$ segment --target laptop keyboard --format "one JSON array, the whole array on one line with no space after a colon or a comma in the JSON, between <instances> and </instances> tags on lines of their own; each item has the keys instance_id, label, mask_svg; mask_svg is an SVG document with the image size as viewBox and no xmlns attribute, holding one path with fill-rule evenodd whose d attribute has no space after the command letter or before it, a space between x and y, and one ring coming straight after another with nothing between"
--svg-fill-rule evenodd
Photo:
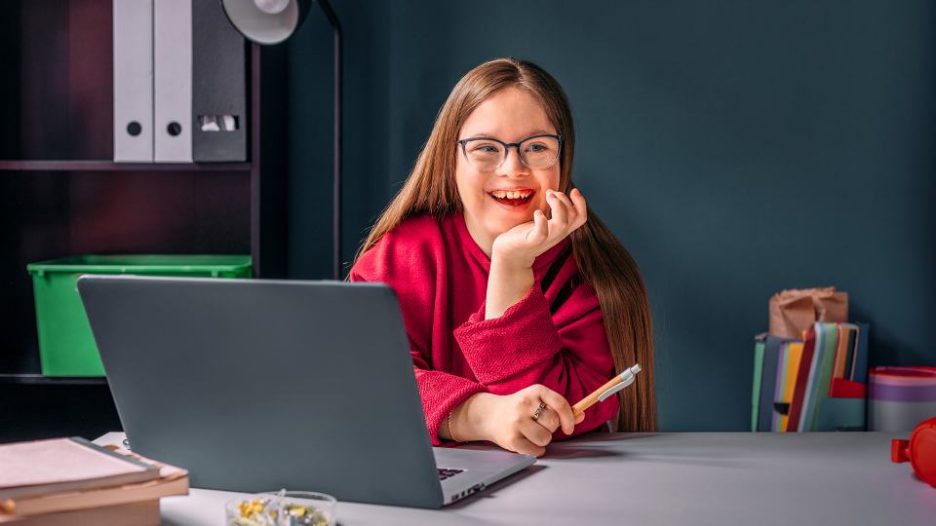
<instances>
[{"instance_id":1,"label":"laptop keyboard","mask_svg":"<svg viewBox=\"0 0 936 526\"><path fill-rule=\"evenodd\" d=\"M452 469L438 468L439 481L441 481L463 472L465 470L459 469Z\"/></svg>"}]
</instances>

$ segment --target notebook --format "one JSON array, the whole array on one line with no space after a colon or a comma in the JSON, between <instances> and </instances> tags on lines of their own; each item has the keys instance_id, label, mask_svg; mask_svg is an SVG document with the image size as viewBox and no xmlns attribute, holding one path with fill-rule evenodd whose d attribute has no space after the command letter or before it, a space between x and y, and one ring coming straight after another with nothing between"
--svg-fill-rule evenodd
<instances>
[{"instance_id":1,"label":"notebook","mask_svg":"<svg viewBox=\"0 0 936 526\"><path fill-rule=\"evenodd\" d=\"M73 437L6 444L0 445L0 501L130 484L153 480L159 477L159 468L113 452L79 437Z\"/></svg>"}]
</instances>

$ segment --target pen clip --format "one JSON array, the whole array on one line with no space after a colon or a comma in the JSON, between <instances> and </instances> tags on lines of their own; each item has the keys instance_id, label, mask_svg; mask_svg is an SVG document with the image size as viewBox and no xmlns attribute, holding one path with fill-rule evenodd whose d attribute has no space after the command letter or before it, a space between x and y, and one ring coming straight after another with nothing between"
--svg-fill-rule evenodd
<instances>
[{"instance_id":1,"label":"pen clip","mask_svg":"<svg viewBox=\"0 0 936 526\"><path fill-rule=\"evenodd\" d=\"M633 382L633 377L630 382L623 381L610 388L602 393L598 398L599 402L603 401L609 397L622 390Z\"/></svg>"},{"instance_id":2,"label":"pen clip","mask_svg":"<svg viewBox=\"0 0 936 526\"><path fill-rule=\"evenodd\" d=\"M599 395L598 400L600 402L604 400L634 383L637 374L642 370L639 364L635 364L635 365L627 369L620 375L622 381L611 387Z\"/></svg>"}]
</instances>

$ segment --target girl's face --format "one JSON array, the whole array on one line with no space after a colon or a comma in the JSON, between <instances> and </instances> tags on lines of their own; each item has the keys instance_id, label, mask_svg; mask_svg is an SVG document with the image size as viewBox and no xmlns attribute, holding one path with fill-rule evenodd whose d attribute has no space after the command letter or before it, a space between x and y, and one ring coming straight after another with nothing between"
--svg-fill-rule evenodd
<instances>
[{"instance_id":1,"label":"girl's face","mask_svg":"<svg viewBox=\"0 0 936 526\"><path fill-rule=\"evenodd\" d=\"M514 87L508 87L497 92L484 101L469 115L458 136L458 140L487 138L498 140L508 144L524 142L518 148L508 147L506 159L498 165L503 156L504 147L495 142L473 140L457 146L458 152L455 170L456 185L463 207L467 227L473 238L488 254L495 238L500 234L520 224L532 221L535 209L539 209L547 213L546 189L558 190L560 174L560 161L556 161L546 168L531 168L522 162L518 149L524 149L528 164L538 164L535 159L559 155L559 143L552 136L526 140L534 136L558 134L535 97L528 91Z\"/></svg>"}]
</instances>

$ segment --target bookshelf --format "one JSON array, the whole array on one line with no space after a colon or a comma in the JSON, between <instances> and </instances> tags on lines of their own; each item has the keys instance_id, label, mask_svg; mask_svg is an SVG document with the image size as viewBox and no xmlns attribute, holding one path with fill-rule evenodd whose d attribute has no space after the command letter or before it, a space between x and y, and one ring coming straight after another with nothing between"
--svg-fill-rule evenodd
<instances>
[{"instance_id":1,"label":"bookshelf","mask_svg":"<svg viewBox=\"0 0 936 526\"><path fill-rule=\"evenodd\" d=\"M253 168L251 163L170 163L118 163L111 161L77 160L64 161L48 160L28 160L24 161L8 160L0 160L0 172L23 171L58 171L81 172L132 172L147 171L170 172L249 172Z\"/></svg>"},{"instance_id":2,"label":"bookshelf","mask_svg":"<svg viewBox=\"0 0 936 526\"><path fill-rule=\"evenodd\" d=\"M0 66L5 80L0 87L0 187L0 353L0 400L28 400L20 411L7 404L0 411L0 420L18 423L0 434L0 441L97 432L97 428L68 426L75 420L61 412L80 412L87 421L116 429L119 423L104 379L44 378L40 371L32 282L25 265L35 261L91 253L251 254L256 277L284 277L286 261L285 51L281 48L261 48L247 43L248 162L222 163L113 163L113 85L112 0L13 0L0 5Z\"/></svg>"}]
</instances>

